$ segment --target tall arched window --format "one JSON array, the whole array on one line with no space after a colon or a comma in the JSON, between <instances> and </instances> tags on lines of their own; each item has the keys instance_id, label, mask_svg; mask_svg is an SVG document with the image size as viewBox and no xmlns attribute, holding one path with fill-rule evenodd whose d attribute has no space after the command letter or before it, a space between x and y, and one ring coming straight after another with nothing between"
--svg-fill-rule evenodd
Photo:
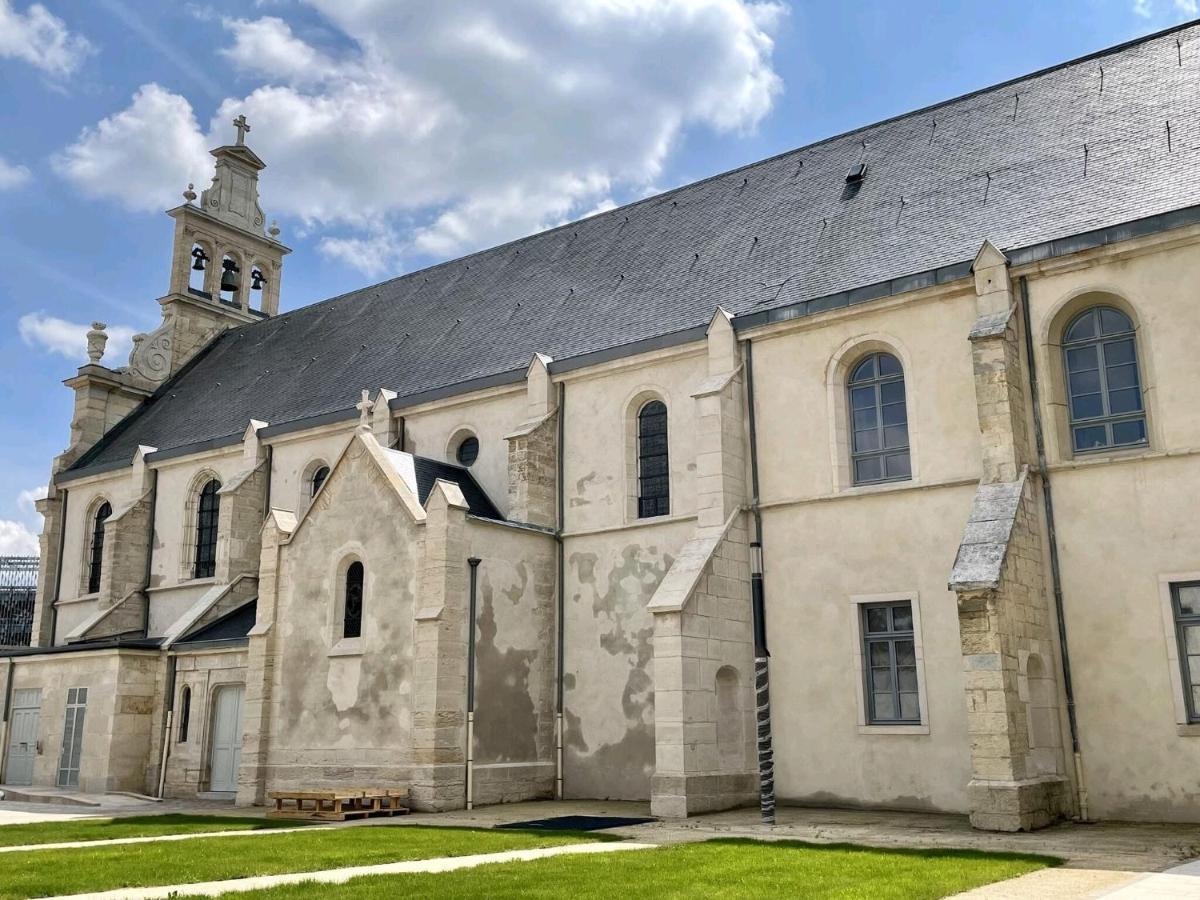
<instances>
[{"instance_id":1,"label":"tall arched window","mask_svg":"<svg viewBox=\"0 0 1200 900\"><path fill-rule=\"evenodd\" d=\"M1077 452L1141 445L1147 442L1146 421L1133 324L1127 315L1112 307L1098 306L1087 310L1074 318L1064 332L1063 346L1073 449Z\"/></svg>"},{"instance_id":2,"label":"tall arched window","mask_svg":"<svg viewBox=\"0 0 1200 900\"><path fill-rule=\"evenodd\" d=\"M345 593L343 615L343 638L357 638L361 636L363 605L364 568L362 563L355 561L348 567L345 578Z\"/></svg>"},{"instance_id":3,"label":"tall arched window","mask_svg":"<svg viewBox=\"0 0 1200 900\"><path fill-rule=\"evenodd\" d=\"M330 474L330 470L328 466L320 466L312 475L311 483L310 498L315 497L318 492Z\"/></svg>"},{"instance_id":4,"label":"tall arched window","mask_svg":"<svg viewBox=\"0 0 1200 900\"><path fill-rule=\"evenodd\" d=\"M207 482L200 493L197 508L196 539L195 559L193 571L193 578L207 578L215 575L216 554L218 531L219 495L220 483L214 479Z\"/></svg>"},{"instance_id":5,"label":"tall arched window","mask_svg":"<svg viewBox=\"0 0 1200 900\"><path fill-rule=\"evenodd\" d=\"M900 362L889 353L875 352L866 357L853 369L848 384L851 427L851 451L854 485L907 479L911 477L911 467L907 421L904 375Z\"/></svg>"},{"instance_id":6,"label":"tall arched window","mask_svg":"<svg viewBox=\"0 0 1200 900\"><path fill-rule=\"evenodd\" d=\"M179 708L178 743L187 743L190 721L191 688L185 685L181 690Z\"/></svg>"},{"instance_id":7,"label":"tall arched window","mask_svg":"<svg viewBox=\"0 0 1200 900\"><path fill-rule=\"evenodd\" d=\"M667 408L662 401L652 400L643 405L637 414L638 518L645 518L669 514L670 475L669 470L668 447Z\"/></svg>"},{"instance_id":8,"label":"tall arched window","mask_svg":"<svg viewBox=\"0 0 1200 900\"><path fill-rule=\"evenodd\" d=\"M100 589L105 534L104 529L106 521L111 515L112 511L111 505L107 501L102 503L96 511L93 521L89 557L88 584L87 593L97 593Z\"/></svg>"}]
</instances>

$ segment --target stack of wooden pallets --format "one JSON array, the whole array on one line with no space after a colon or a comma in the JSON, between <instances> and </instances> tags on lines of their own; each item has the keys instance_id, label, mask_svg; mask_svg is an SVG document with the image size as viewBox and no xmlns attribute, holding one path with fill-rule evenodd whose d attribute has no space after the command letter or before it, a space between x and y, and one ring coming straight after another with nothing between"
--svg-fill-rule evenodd
<instances>
[{"instance_id":1,"label":"stack of wooden pallets","mask_svg":"<svg viewBox=\"0 0 1200 900\"><path fill-rule=\"evenodd\" d=\"M276 805L268 813L268 817L277 818L306 819L330 821L345 821L349 819L408 814L408 789L341 789L305 791L297 790L271 791L268 796Z\"/></svg>"}]
</instances>

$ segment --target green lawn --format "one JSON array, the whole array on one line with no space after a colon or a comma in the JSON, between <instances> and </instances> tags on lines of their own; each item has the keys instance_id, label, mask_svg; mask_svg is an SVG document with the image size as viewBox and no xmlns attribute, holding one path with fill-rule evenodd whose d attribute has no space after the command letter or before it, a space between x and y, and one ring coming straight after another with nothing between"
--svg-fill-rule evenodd
<instances>
[{"instance_id":1,"label":"green lawn","mask_svg":"<svg viewBox=\"0 0 1200 900\"><path fill-rule=\"evenodd\" d=\"M109 818L69 819L60 821L0 826L0 847L9 846L140 837L203 832L218 832L234 830L256 830L307 824L302 822L245 817L168 814Z\"/></svg>"},{"instance_id":2,"label":"green lawn","mask_svg":"<svg viewBox=\"0 0 1200 900\"><path fill-rule=\"evenodd\" d=\"M588 840L588 836L560 832L540 833L419 826L382 825L252 837L199 838L190 840L0 854L0 898L26 898L133 887L197 882L260 875L308 871L427 858L551 846Z\"/></svg>"},{"instance_id":3,"label":"green lawn","mask_svg":"<svg viewBox=\"0 0 1200 900\"><path fill-rule=\"evenodd\" d=\"M573 900L609 900L641 897L694 898L836 898L842 900L919 900L939 898L988 883L1020 875L1061 862L1052 858L949 850L880 850L850 845L815 845L796 842L758 842L751 840L715 840L650 850L560 857L537 861L495 864L448 873L363 877L333 888L327 885L295 885L238 895L246 900L309 900L335 892L339 900L406 897L435 898L569 898Z\"/></svg>"}]
</instances>

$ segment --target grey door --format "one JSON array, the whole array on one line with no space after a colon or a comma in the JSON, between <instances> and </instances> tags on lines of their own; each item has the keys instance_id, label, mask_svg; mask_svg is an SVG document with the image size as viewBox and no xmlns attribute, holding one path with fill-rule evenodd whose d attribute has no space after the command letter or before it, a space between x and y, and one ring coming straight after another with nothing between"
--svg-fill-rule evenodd
<instances>
[{"instance_id":1,"label":"grey door","mask_svg":"<svg viewBox=\"0 0 1200 900\"><path fill-rule=\"evenodd\" d=\"M80 765L88 689L83 687L69 689L65 711L63 739L56 784L61 787L78 787Z\"/></svg>"},{"instance_id":2,"label":"grey door","mask_svg":"<svg viewBox=\"0 0 1200 900\"><path fill-rule=\"evenodd\" d=\"M240 763L242 736L242 715L244 688L240 685L221 687L215 693L212 720L211 765L210 790L214 792L234 792L237 788L237 776Z\"/></svg>"},{"instance_id":3,"label":"grey door","mask_svg":"<svg viewBox=\"0 0 1200 900\"><path fill-rule=\"evenodd\" d=\"M41 694L39 689L23 689L14 691L10 722L10 734L6 780L10 785L32 785L34 765L37 752Z\"/></svg>"}]
</instances>

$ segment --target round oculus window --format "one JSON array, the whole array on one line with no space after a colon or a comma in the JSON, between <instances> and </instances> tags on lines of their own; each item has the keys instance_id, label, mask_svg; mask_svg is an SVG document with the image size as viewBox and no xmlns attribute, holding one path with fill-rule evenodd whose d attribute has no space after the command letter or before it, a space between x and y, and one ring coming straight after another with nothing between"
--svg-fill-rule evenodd
<instances>
[{"instance_id":1,"label":"round oculus window","mask_svg":"<svg viewBox=\"0 0 1200 900\"><path fill-rule=\"evenodd\" d=\"M479 453L479 440L474 436L468 436L461 441L458 446L456 452L456 457L459 464L465 467L469 467L477 460Z\"/></svg>"}]
</instances>

